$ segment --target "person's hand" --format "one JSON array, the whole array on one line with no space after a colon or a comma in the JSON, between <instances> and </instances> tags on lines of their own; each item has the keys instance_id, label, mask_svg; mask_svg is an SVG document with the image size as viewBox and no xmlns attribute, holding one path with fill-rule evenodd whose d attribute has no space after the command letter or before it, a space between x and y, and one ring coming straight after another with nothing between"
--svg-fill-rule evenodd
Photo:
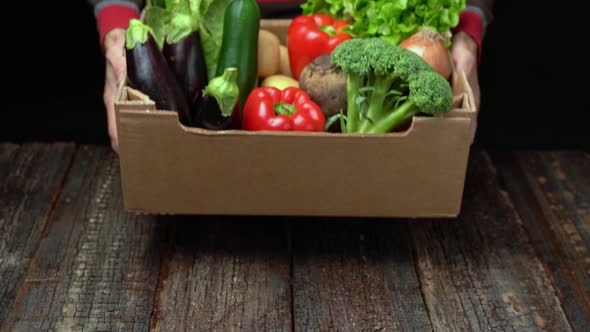
<instances>
[{"instance_id":1,"label":"person's hand","mask_svg":"<svg viewBox=\"0 0 590 332\"><path fill-rule=\"evenodd\" d=\"M451 51L452 57L456 72L459 73L464 72L468 82L472 90L474 97L474 101L477 113L479 111L480 103L480 89L478 77L478 50L477 45L470 35L461 31L453 35L452 40ZM472 129L474 129L473 136L475 136L475 131L477 126L477 122ZM477 114L474 120L477 121L477 116Z\"/></svg>"},{"instance_id":2,"label":"person's hand","mask_svg":"<svg viewBox=\"0 0 590 332\"><path fill-rule=\"evenodd\" d=\"M469 34L461 31L453 35L452 39L451 52L454 65L457 72L458 73L464 72L471 88L472 88L475 100L474 101L477 109L479 110L480 102L480 91L478 77L478 51L476 43Z\"/></svg>"},{"instance_id":3,"label":"person's hand","mask_svg":"<svg viewBox=\"0 0 590 332\"><path fill-rule=\"evenodd\" d=\"M126 62L124 49L125 37L125 29L112 29L105 35L103 43L103 49L105 57L106 71L103 98L107 114L108 130L113 150L118 153L118 142L115 118L115 114L114 103L118 86L124 76L126 69Z\"/></svg>"}]
</instances>

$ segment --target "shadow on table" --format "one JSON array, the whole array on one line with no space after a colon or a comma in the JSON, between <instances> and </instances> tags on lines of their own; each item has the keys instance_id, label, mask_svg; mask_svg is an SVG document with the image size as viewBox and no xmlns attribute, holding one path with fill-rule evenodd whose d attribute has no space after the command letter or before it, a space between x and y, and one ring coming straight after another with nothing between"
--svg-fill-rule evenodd
<instances>
[{"instance_id":1,"label":"shadow on table","mask_svg":"<svg viewBox=\"0 0 590 332\"><path fill-rule=\"evenodd\" d=\"M245 217L225 216L168 216L158 218L158 223L169 232L168 243L175 253L186 254L253 256L258 255L274 255L303 257L330 256L346 258L361 257L377 260L394 258L402 262L410 262L414 252L433 248L453 254L474 257L500 251L518 254L524 248L529 248L526 236L508 196L501 188L490 160L482 151L475 151L470 158L461 213L457 218L425 219L360 218L274 217L249 216Z\"/></svg>"}]
</instances>

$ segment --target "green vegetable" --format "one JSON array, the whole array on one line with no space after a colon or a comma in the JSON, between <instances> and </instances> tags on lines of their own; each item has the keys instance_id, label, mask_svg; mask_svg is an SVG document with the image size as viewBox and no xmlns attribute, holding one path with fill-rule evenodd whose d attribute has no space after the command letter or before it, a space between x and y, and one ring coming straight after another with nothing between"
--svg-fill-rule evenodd
<instances>
[{"instance_id":1,"label":"green vegetable","mask_svg":"<svg viewBox=\"0 0 590 332\"><path fill-rule=\"evenodd\" d=\"M170 18L165 30L166 32L166 42L170 44L175 44L184 39L194 32L198 31L200 18L192 8L188 0L180 0L171 12Z\"/></svg>"},{"instance_id":2,"label":"green vegetable","mask_svg":"<svg viewBox=\"0 0 590 332\"><path fill-rule=\"evenodd\" d=\"M208 77L213 77L218 76L216 73L223 36L224 16L226 7L233 1L231 0L201 0L199 8L202 18L200 28L201 40L205 56L206 63L208 71Z\"/></svg>"},{"instance_id":3,"label":"green vegetable","mask_svg":"<svg viewBox=\"0 0 590 332\"><path fill-rule=\"evenodd\" d=\"M260 9L256 0L234 0L225 8L222 42L216 72L213 77L222 75L226 68L235 67L238 71L238 83L240 90L240 109L242 109L251 91L256 87L258 78L258 71L257 67L258 59L258 41L260 25Z\"/></svg>"},{"instance_id":4,"label":"green vegetable","mask_svg":"<svg viewBox=\"0 0 590 332\"><path fill-rule=\"evenodd\" d=\"M167 0L160 3L152 1L148 1L145 10L145 22L153 31L154 38L161 50L165 41L171 44L177 43L199 29L200 15L191 6L190 0L177 0L173 1Z\"/></svg>"},{"instance_id":5,"label":"green vegetable","mask_svg":"<svg viewBox=\"0 0 590 332\"><path fill-rule=\"evenodd\" d=\"M145 24L151 28L154 38L160 50L163 46L164 41L166 32L165 31L168 23L172 14L172 12L165 9L161 7L152 6L148 5L145 9Z\"/></svg>"},{"instance_id":6,"label":"green vegetable","mask_svg":"<svg viewBox=\"0 0 590 332\"><path fill-rule=\"evenodd\" d=\"M337 18L346 20L352 24L344 30L355 37L379 37L393 44L398 44L422 28L427 27L436 31L443 35L458 24L460 11L466 7L466 0L307 0L301 7L304 15L309 15L317 13L324 13L329 14Z\"/></svg>"},{"instance_id":7,"label":"green vegetable","mask_svg":"<svg viewBox=\"0 0 590 332\"><path fill-rule=\"evenodd\" d=\"M216 67L219 59L219 55L223 33L224 15L225 9L232 0L150 0L146 2L145 12L146 24L152 28L155 40L161 48L167 35L172 35L168 41L183 39L191 31L199 31L202 46L207 68L208 77L214 77L216 73Z\"/></svg>"},{"instance_id":8,"label":"green vegetable","mask_svg":"<svg viewBox=\"0 0 590 332\"><path fill-rule=\"evenodd\" d=\"M216 100L219 106L221 113L224 117L229 117L232 113L236 104L237 104L239 96L239 87L237 82L238 72L236 68L226 68L221 76L216 77L212 79L204 90L204 94L213 96ZM201 111L205 112L208 110L203 110Z\"/></svg>"},{"instance_id":9,"label":"green vegetable","mask_svg":"<svg viewBox=\"0 0 590 332\"><path fill-rule=\"evenodd\" d=\"M421 57L410 51L375 37L376 38L357 38L341 43L331 54L331 61L333 65L341 69L347 76L347 108L346 123L342 128L342 132L379 133L385 133L393 131L408 121L416 114L423 114L432 115L436 113L450 111L453 97L452 89L448 81L435 71Z\"/></svg>"},{"instance_id":10,"label":"green vegetable","mask_svg":"<svg viewBox=\"0 0 590 332\"><path fill-rule=\"evenodd\" d=\"M164 9L169 9L167 6L167 4L168 6L170 1L166 0L147 0L146 3L146 8L149 7L158 7Z\"/></svg>"}]
</instances>

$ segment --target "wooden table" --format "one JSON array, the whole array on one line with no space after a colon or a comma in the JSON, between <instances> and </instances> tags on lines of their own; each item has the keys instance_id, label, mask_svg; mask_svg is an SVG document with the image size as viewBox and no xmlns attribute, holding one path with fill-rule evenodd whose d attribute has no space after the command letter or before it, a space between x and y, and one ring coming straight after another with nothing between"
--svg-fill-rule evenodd
<instances>
[{"instance_id":1,"label":"wooden table","mask_svg":"<svg viewBox=\"0 0 590 332\"><path fill-rule=\"evenodd\" d=\"M457 219L419 220L252 217L157 217L125 213L122 204L118 159L108 148L65 144L0 144L0 323L3 331L227 331L393 331L589 331L590 322L590 155L583 151L542 151L496 152L472 150L461 215Z\"/></svg>"}]
</instances>

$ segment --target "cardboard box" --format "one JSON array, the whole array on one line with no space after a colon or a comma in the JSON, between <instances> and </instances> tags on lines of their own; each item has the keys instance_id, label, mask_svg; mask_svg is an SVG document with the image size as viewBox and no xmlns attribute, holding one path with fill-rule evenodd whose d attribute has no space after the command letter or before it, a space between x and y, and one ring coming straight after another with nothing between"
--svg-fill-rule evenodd
<instances>
[{"instance_id":1,"label":"cardboard box","mask_svg":"<svg viewBox=\"0 0 590 332\"><path fill-rule=\"evenodd\" d=\"M331 133L253 132L240 130L214 131L186 127L180 124L175 112L157 110L147 96L123 84L119 88L116 101L116 111L124 205L128 211L158 214L186 214L383 217L455 217L460 211L475 112L472 91L462 74L454 85L455 96L452 111L440 117L415 117L410 128L406 132L372 135ZM284 40L289 20L263 20L260 26L278 34Z\"/></svg>"}]
</instances>

